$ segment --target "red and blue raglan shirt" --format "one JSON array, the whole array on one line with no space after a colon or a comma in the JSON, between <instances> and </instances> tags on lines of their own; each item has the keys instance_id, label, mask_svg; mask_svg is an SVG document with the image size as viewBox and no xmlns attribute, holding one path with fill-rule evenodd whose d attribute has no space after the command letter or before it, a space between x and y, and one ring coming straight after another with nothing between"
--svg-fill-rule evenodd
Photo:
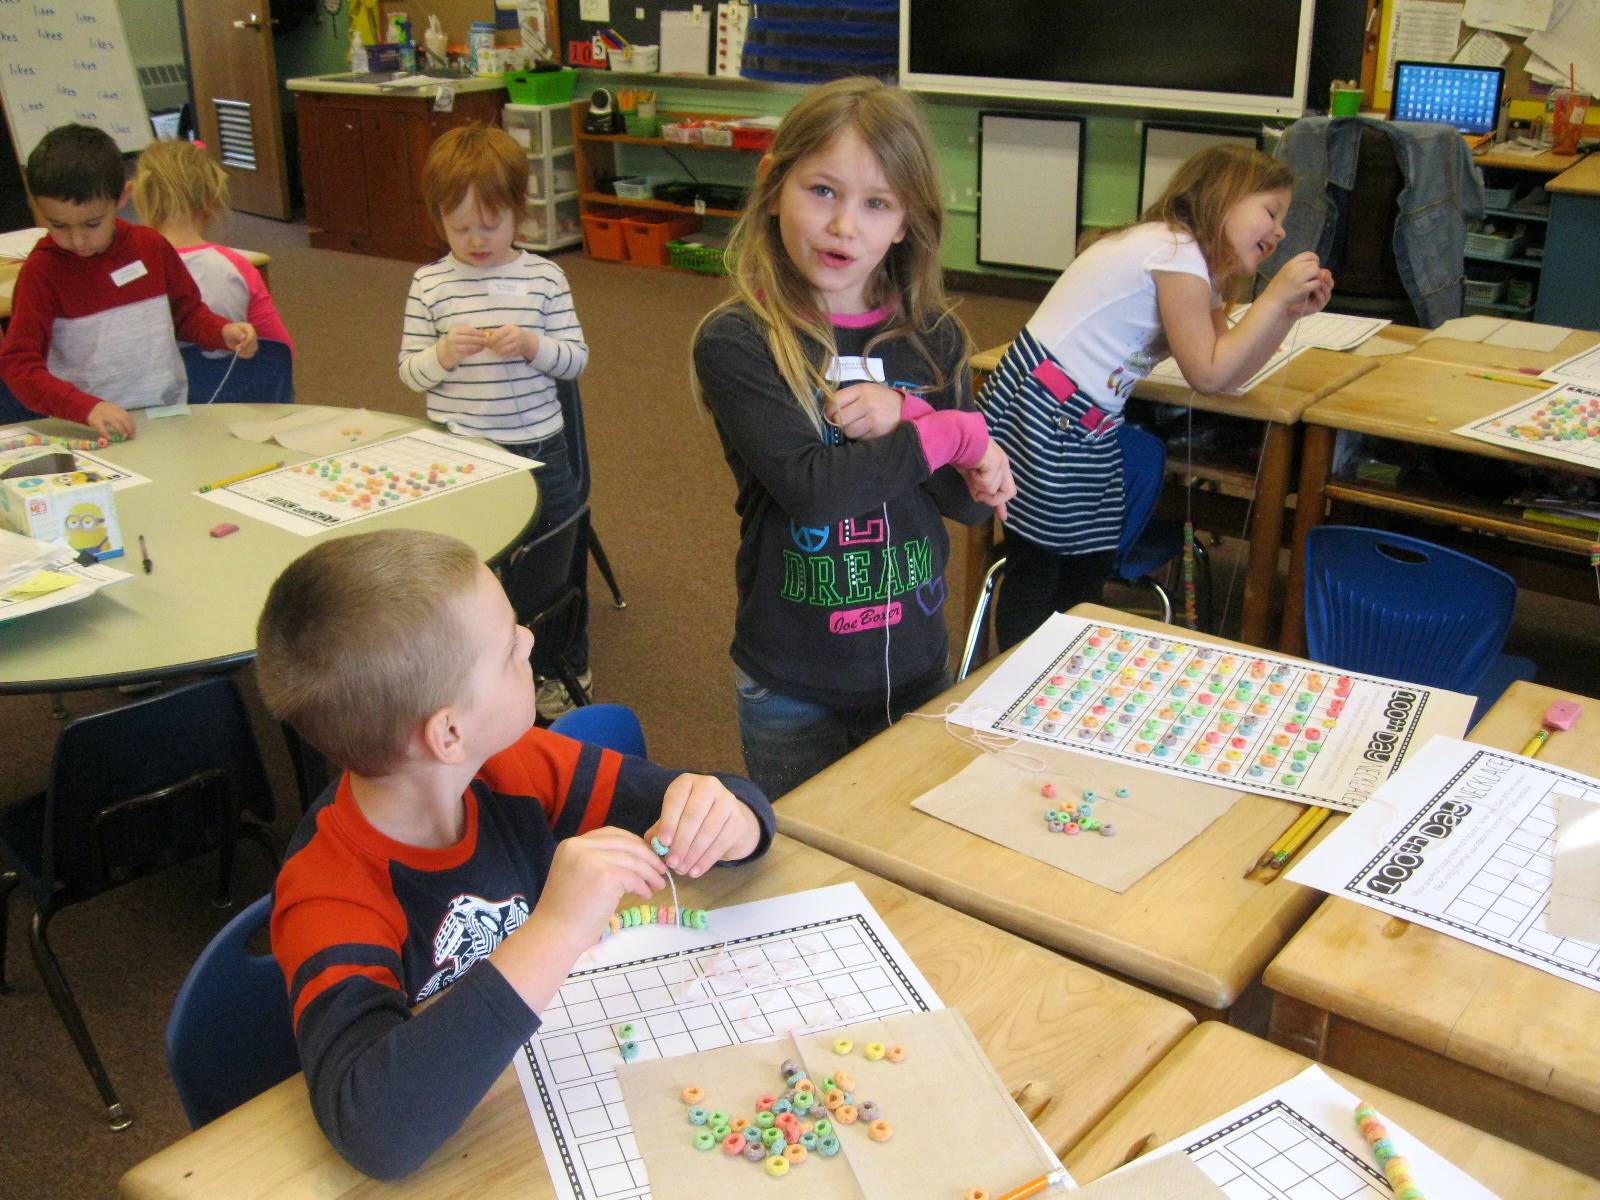
<instances>
[{"instance_id":1,"label":"red and blue raglan shirt","mask_svg":"<svg viewBox=\"0 0 1600 1200\"><path fill-rule=\"evenodd\" d=\"M271 929L273 951L285 973L300 1055L318 1122L340 1154L367 1174L392 1179L416 1170L464 1121L540 1021L491 962L480 962L527 920L549 873L557 841L607 825L643 832L659 817L664 791L679 773L536 728L485 764L465 795L466 833L454 847L427 850L391 840L366 822L343 775L302 819L277 882ZM739 777L717 776L756 816L763 831L753 859L768 848L776 825L771 805L753 784ZM437 994L438 1000L415 1014L412 1007Z\"/></svg>"},{"instance_id":2,"label":"red and blue raglan shirt","mask_svg":"<svg viewBox=\"0 0 1600 1200\"><path fill-rule=\"evenodd\" d=\"M178 338L212 349L225 349L222 330L227 321L205 306L198 286L172 245L156 231L118 219L110 246L102 253L83 258L43 237L24 262L13 293L13 313L0 353L0 377L23 404L34 411L86 424L90 411L103 399L129 410L184 402L187 396L187 376L177 344Z\"/></svg>"}]
</instances>

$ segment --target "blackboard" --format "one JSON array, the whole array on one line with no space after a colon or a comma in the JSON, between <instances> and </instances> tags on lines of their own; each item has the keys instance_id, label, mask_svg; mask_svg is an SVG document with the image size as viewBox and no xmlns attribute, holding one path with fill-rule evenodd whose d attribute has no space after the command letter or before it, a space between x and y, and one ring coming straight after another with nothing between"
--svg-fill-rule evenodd
<instances>
[{"instance_id":1,"label":"blackboard","mask_svg":"<svg viewBox=\"0 0 1600 1200\"><path fill-rule=\"evenodd\" d=\"M715 0L697 5L680 0L609 0L609 19L604 21L582 20L582 0L559 0L559 8L562 62L570 66L591 66L590 62L574 59L572 43L587 41L602 30L611 29L634 45L657 46L660 42L660 16L663 11L691 11L698 6L711 29L711 45L704 68L708 75L712 69L712 56L715 51L717 8Z\"/></svg>"}]
</instances>

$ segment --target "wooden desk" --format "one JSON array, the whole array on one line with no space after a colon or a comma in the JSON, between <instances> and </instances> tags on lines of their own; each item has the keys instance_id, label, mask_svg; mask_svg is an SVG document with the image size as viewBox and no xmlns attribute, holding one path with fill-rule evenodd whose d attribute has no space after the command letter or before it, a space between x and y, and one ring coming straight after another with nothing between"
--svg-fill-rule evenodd
<instances>
[{"instance_id":1,"label":"wooden desk","mask_svg":"<svg viewBox=\"0 0 1600 1200\"><path fill-rule=\"evenodd\" d=\"M1393 937L1388 915L1346 900L1329 898L1267 969L1265 980L1275 994L1270 1035L1275 1042L1361 1076L1597 1176L1600 1170L1600 994L1462 941L1416 925ZM1570 694L1522 682L1514 683L1473 731L1472 741L1520 751L1551 702ZM1600 738L1580 727L1553 736L1540 757L1591 774L1600 773ZM1600 715L1600 701L1581 697L1589 721ZM1545 1194L1520 1188L1518 1196Z\"/></svg>"},{"instance_id":2,"label":"wooden desk","mask_svg":"<svg viewBox=\"0 0 1600 1200\"><path fill-rule=\"evenodd\" d=\"M1303 443L1289 579L1284 600L1281 644L1288 653L1304 653L1304 545L1309 531L1324 522L1326 501L1335 500L1423 521L1467 529L1558 552L1586 556L1593 539L1579 531L1524 520L1516 510L1502 504L1464 499L1440 487L1388 486L1330 479L1337 430L1344 430L1553 470L1584 472L1584 467L1459 436L1451 430L1534 395L1532 388L1473 377L1474 369L1513 372L1523 367L1543 367L1600 342L1600 334L1576 332L1548 354L1438 338L1422 343L1407 355L1382 361L1382 365L1307 408L1302 415Z\"/></svg>"},{"instance_id":3,"label":"wooden desk","mask_svg":"<svg viewBox=\"0 0 1600 1200\"><path fill-rule=\"evenodd\" d=\"M1299 1074L1309 1063L1306 1059L1226 1026L1210 1022L1196 1029L1066 1156L1065 1163L1080 1183L1088 1183L1122 1164L1132 1148L1149 1139L1147 1149L1154 1149ZM1344 1088L1371 1102L1379 1111L1506 1200L1598 1200L1600 1183L1519 1147L1334 1069L1328 1073ZM1429 1196L1449 1200L1430 1190Z\"/></svg>"},{"instance_id":4,"label":"wooden desk","mask_svg":"<svg viewBox=\"0 0 1600 1200\"><path fill-rule=\"evenodd\" d=\"M8 320L11 313L15 283L22 265L21 260L0 260L0 323ZM268 282L270 255L263 252L240 249L239 253L259 269L264 285Z\"/></svg>"},{"instance_id":5,"label":"wooden desk","mask_svg":"<svg viewBox=\"0 0 1600 1200\"><path fill-rule=\"evenodd\" d=\"M1375 369L1380 360L1313 348L1303 353L1245 395L1201 395L1179 385L1146 379L1134 388L1135 400L1190 406L1199 411L1260 421L1266 426L1261 445L1247 447L1225 466L1207 466L1196 475L1254 496L1247 535L1248 545L1240 634L1243 641L1254 646L1271 646L1286 503L1297 445L1296 425L1306 408ZM991 558L995 535L990 525L980 525L965 532L967 557L962 599L969 612ZM972 356L973 372L992 373L1009 346L1002 345ZM1187 475L1187 464L1169 458L1168 473Z\"/></svg>"},{"instance_id":6,"label":"wooden desk","mask_svg":"<svg viewBox=\"0 0 1600 1200\"><path fill-rule=\"evenodd\" d=\"M115 493L127 554L109 563L131 576L80 601L8 621L0 638L0 694L60 692L234 669L255 657L255 624L268 588L285 566L330 534L303 537L263 521L243 517L194 493L200 485L280 459L293 463L313 456L231 437L226 425L241 419L269 419L292 410L275 405L194 405L187 416L150 420L146 410L134 410L139 436L96 452L150 481ZM531 472L521 471L406 508L372 516L343 532L402 527L432 530L460 536L487 560L518 543L536 518L539 492ZM82 437L86 428L60 419L30 419L28 427L49 434ZM155 570L147 575L139 569L138 535L145 534ZM207 534L224 521L240 525L239 533L221 540ZM427 422L398 417L406 427L426 427Z\"/></svg>"},{"instance_id":7,"label":"wooden desk","mask_svg":"<svg viewBox=\"0 0 1600 1200\"><path fill-rule=\"evenodd\" d=\"M905 719L777 802L780 827L785 833L1024 937L1161 989L1209 1017L1229 1008L1318 902L1318 893L1280 879L1263 885L1242 875L1300 812L1297 805L1249 793L1195 839L1124 893L1114 893L910 808L912 800L966 766L979 752L948 734L938 722ZM1186 631L1098 606L1078 605L1073 614L1166 633ZM993 669L992 665L924 707L933 713L971 692ZM1317 837L1336 827L1337 817Z\"/></svg>"},{"instance_id":8,"label":"wooden desk","mask_svg":"<svg viewBox=\"0 0 1600 1200\"><path fill-rule=\"evenodd\" d=\"M687 904L724 905L843 882L856 882L948 1005L959 1008L1001 1076L1013 1089L1035 1080L1034 1095L1048 1097L1035 1122L1050 1147L1064 1153L1188 1032L1193 1022L1180 1008L983 924L781 836L763 861L750 867L715 871L702 880L678 885ZM508 1069L463 1128L423 1170L400 1184L384 1184L366 1178L339 1159L313 1123L303 1078L298 1075L130 1170L121 1181L120 1194L130 1200L209 1200L213 1197L336 1200L383 1196L403 1197L541 1200L555 1195L513 1070Z\"/></svg>"}]
</instances>

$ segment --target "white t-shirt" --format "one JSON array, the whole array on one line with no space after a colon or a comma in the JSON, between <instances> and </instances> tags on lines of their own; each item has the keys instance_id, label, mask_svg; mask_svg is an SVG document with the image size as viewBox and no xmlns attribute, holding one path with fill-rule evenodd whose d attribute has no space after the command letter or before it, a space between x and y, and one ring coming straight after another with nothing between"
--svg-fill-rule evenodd
<instances>
[{"instance_id":1,"label":"white t-shirt","mask_svg":"<svg viewBox=\"0 0 1600 1200\"><path fill-rule=\"evenodd\" d=\"M1026 325L1089 399L1113 414L1120 413L1135 384L1169 353L1158 309L1154 274L1161 271L1189 274L1211 281L1203 253L1192 237L1159 223L1144 223L1094 242L1061 276ZM1213 306L1220 302L1213 293Z\"/></svg>"}]
</instances>

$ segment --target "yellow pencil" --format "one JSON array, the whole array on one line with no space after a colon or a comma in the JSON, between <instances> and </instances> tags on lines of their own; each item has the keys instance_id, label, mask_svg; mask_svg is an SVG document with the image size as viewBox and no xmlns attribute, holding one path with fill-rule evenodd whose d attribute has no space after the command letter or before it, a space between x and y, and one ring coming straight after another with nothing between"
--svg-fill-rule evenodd
<instances>
[{"instance_id":1,"label":"yellow pencil","mask_svg":"<svg viewBox=\"0 0 1600 1200\"><path fill-rule=\"evenodd\" d=\"M1304 824L1310 820L1314 812L1318 811L1315 806L1309 806L1300 813L1296 819L1261 855L1256 862L1245 874L1247 878L1255 872L1267 868L1276 854L1287 845L1291 838L1295 836Z\"/></svg>"},{"instance_id":2,"label":"yellow pencil","mask_svg":"<svg viewBox=\"0 0 1600 1200\"><path fill-rule=\"evenodd\" d=\"M1549 382L1535 378L1501 375L1482 372L1469 372L1466 377L1473 378L1479 378L1496 382L1506 383L1542 389L1546 389L1552 386Z\"/></svg>"},{"instance_id":3,"label":"yellow pencil","mask_svg":"<svg viewBox=\"0 0 1600 1200\"><path fill-rule=\"evenodd\" d=\"M1280 871L1314 834L1331 814L1331 810L1321 807L1312 807L1307 821L1290 841L1275 854L1267 869L1274 872Z\"/></svg>"},{"instance_id":4,"label":"yellow pencil","mask_svg":"<svg viewBox=\"0 0 1600 1200\"><path fill-rule=\"evenodd\" d=\"M243 480L278 469L284 465L283 460L261 466L199 487L198 491L202 493L222 488Z\"/></svg>"}]
</instances>

